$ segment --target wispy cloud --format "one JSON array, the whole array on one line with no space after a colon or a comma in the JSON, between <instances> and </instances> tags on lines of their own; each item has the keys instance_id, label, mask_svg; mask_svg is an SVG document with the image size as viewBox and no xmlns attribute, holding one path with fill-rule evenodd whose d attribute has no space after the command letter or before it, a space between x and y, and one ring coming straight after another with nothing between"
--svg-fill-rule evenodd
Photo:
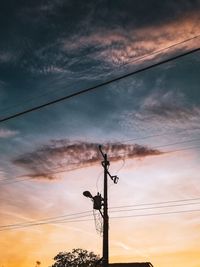
<instances>
[{"instance_id":1,"label":"wispy cloud","mask_svg":"<svg viewBox=\"0 0 200 267\"><path fill-rule=\"evenodd\" d=\"M78 142L71 142L67 140L55 140L50 142L50 144L41 147L32 152L23 154L11 161L16 165L25 168L29 172L27 176L31 178L41 178L52 179L56 178L56 173L72 170L74 168L78 168L90 166L99 163L100 160L102 160L98 147L98 143ZM159 150L136 144L130 145L118 143L107 143L103 145L104 149L109 155L110 160L117 161L125 157L130 159L135 157L142 158L148 156L153 156L163 154Z\"/></svg>"},{"instance_id":2,"label":"wispy cloud","mask_svg":"<svg viewBox=\"0 0 200 267\"><path fill-rule=\"evenodd\" d=\"M168 127L173 127L174 129L181 128L185 128L189 129L192 128L199 127L200 119L200 109L199 105L193 103L189 103L186 97L183 93L178 90L169 90L165 91L160 89L156 89L149 93L145 98L141 100L138 110L135 110L131 112L127 112L123 115L124 123L130 126L136 124L140 124L140 126L151 127L158 129L162 128L165 129Z\"/></svg>"},{"instance_id":3,"label":"wispy cloud","mask_svg":"<svg viewBox=\"0 0 200 267\"><path fill-rule=\"evenodd\" d=\"M4 128L0 128L0 138L8 138L16 136L19 132L17 131Z\"/></svg>"},{"instance_id":4,"label":"wispy cloud","mask_svg":"<svg viewBox=\"0 0 200 267\"><path fill-rule=\"evenodd\" d=\"M74 23L75 27L71 27L70 31L65 29L70 26L63 19L62 7L66 5L70 9L74 12L70 1L57 0L52 2L21 8L18 16L19 20L23 19L29 26L35 28L35 24L42 27L46 30L45 25L49 25L52 35L52 39L45 40L42 46L35 46L33 40L19 35L19 42L15 43L16 48L12 51L8 50L6 46L3 53L0 53L0 62L8 62L12 63L14 61L27 71L36 74L68 74L72 75L83 70L88 70L88 74L92 72L90 79L94 74L94 70L100 73L108 67L110 71L113 66L118 66L145 55L191 37L200 33L198 27L200 20L199 14L194 9L185 8L186 15L177 14L176 20L168 19L168 13L164 20L161 16L159 21L151 19L152 23L142 23L140 14L135 13L134 25L132 19L133 15L129 13L126 28L122 27L120 18L124 15L122 11L117 9L116 13L119 17L118 24L111 19L106 25L99 23L95 16L96 6L90 3L84 16ZM199 40L182 45L179 49L185 50L199 44ZM56 30L58 22L54 20L58 15L59 21L63 26ZM177 6L171 4L172 11L176 10ZM31 52L31 57L27 59L26 54ZM168 53L174 53L175 49L171 49ZM152 59L152 56L144 59ZM173 39L176 33L176 40ZM141 25L137 27L139 21ZM50 16L52 20L48 20ZM100 64L100 69L97 68Z\"/></svg>"},{"instance_id":5,"label":"wispy cloud","mask_svg":"<svg viewBox=\"0 0 200 267\"><path fill-rule=\"evenodd\" d=\"M13 55L7 51L5 52L1 52L0 55L0 63L6 63L12 61L13 57Z\"/></svg>"},{"instance_id":6,"label":"wispy cloud","mask_svg":"<svg viewBox=\"0 0 200 267\"><path fill-rule=\"evenodd\" d=\"M89 54L89 57L104 61L113 65L117 65L125 63L145 55L173 45L177 43L190 38L196 35L200 34L198 27L200 19L199 15L192 12L187 18L179 17L176 21L172 21L167 23L163 23L156 25L144 26L136 29L130 26L125 31L120 27L116 27L112 29L107 28L100 31L96 31L86 35L81 32L67 38L61 40L61 44L64 51L76 53L80 53L87 49L93 50L93 53ZM183 50L188 49L199 44L199 38L195 40L184 44L178 48ZM168 52L173 53L178 49L175 47ZM154 55L141 61L142 62L147 59L151 59L156 56ZM174 34L178 34L175 42L174 40Z\"/></svg>"},{"instance_id":7,"label":"wispy cloud","mask_svg":"<svg viewBox=\"0 0 200 267\"><path fill-rule=\"evenodd\" d=\"M189 105L186 101L184 94L180 92L176 91L170 91L164 92L160 91L156 91L151 94L145 98L141 106L141 112L139 112L135 115L140 119L144 119L148 117L154 116L155 119L163 119L175 121L182 120L180 121L185 121L192 120L196 117L200 116L200 109L198 106L194 105Z\"/></svg>"}]
</instances>

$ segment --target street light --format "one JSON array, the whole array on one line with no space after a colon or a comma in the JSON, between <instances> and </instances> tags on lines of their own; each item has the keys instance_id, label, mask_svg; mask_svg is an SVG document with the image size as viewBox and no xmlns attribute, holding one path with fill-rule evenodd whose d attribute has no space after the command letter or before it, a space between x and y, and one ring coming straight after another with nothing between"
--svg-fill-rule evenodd
<instances>
[{"instance_id":1,"label":"street light","mask_svg":"<svg viewBox=\"0 0 200 267\"><path fill-rule=\"evenodd\" d=\"M88 191L84 191L83 194L85 197L90 198L93 202L93 209L98 210L99 210L99 211L102 216L101 210L102 205L103 207L103 199L100 193L98 192L96 196L92 196L92 194Z\"/></svg>"},{"instance_id":2,"label":"street light","mask_svg":"<svg viewBox=\"0 0 200 267\"><path fill-rule=\"evenodd\" d=\"M88 191L84 191L83 194L85 197L93 199L93 198L92 194Z\"/></svg>"}]
</instances>

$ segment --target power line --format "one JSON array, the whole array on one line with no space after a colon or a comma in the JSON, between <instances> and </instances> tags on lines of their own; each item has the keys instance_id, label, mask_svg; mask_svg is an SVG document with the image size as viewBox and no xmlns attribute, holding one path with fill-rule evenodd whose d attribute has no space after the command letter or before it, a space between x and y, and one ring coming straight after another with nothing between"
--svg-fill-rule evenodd
<instances>
[{"instance_id":1,"label":"power line","mask_svg":"<svg viewBox=\"0 0 200 267\"><path fill-rule=\"evenodd\" d=\"M9 120L23 115L29 113L43 108L71 98L85 93L89 92L107 85L117 81L119 81L123 79L142 72L153 68L161 65L178 59L183 57L194 53L199 51L200 49L200 48L196 48L186 52L169 58L153 64L134 71L128 73L118 77L111 79L99 84L93 86L76 92L57 99L52 101L46 102L45 104L39 105L29 109L27 109L21 112L16 113L12 115L0 119L0 122L4 122Z\"/></svg>"},{"instance_id":2,"label":"power line","mask_svg":"<svg viewBox=\"0 0 200 267\"><path fill-rule=\"evenodd\" d=\"M166 147L174 145L188 143L189 142L193 142L200 141L200 138L196 138L196 139L185 140L183 141L179 141L172 143L171 143L164 145L158 146L154 146L154 148Z\"/></svg>"},{"instance_id":3,"label":"power line","mask_svg":"<svg viewBox=\"0 0 200 267\"><path fill-rule=\"evenodd\" d=\"M0 232L14 230L22 229L35 226L40 226L50 224L54 224L54 222L48 222L50 223L40 223L34 224L27 226L18 227L6 229L0 229ZM82 219L78 220L80 219L70 220L62 220L58 222L55 222L56 224L60 223L58 224L63 223L67 223L80 222L93 221L92 217L91 219Z\"/></svg>"},{"instance_id":4,"label":"power line","mask_svg":"<svg viewBox=\"0 0 200 267\"><path fill-rule=\"evenodd\" d=\"M200 200L200 197L196 197L198 198L190 198L184 199L172 200L159 202L147 203L142 203L130 205L116 206L110 207L110 209L121 208L133 207L134 205L134 207L139 206L157 205L167 204L170 203L185 202L192 201L196 201Z\"/></svg>"},{"instance_id":5,"label":"power line","mask_svg":"<svg viewBox=\"0 0 200 267\"><path fill-rule=\"evenodd\" d=\"M197 35L192 37L173 44L167 47L162 48L158 50L152 52L148 54L146 54L138 58L131 60L120 65L119 67L121 67L131 63L134 63L140 61L145 58L148 57L155 55L175 47L181 44L183 44L192 40L197 39L200 37L200 34Z\"/></svg>"},{"instance_id":6,"label":"power line","mask_svg":"<svg viewBox=\"0 0 200 267\"><path fill-rule=\"evenodd\" d=\"M130 215L116 216L110 217L110 219L120 219L142 217L156 216L165 215L176 214L187 213L196 212L200 212L200 209L195 209L191 210L183 210L164 212L153 213L137 214ZM2 229L0 229L0 231L16 230L25 228L34 226L38 226L42 225L58 223L65 223L80 222L93 221L93 219L85 219L81 220L74 218L76 219L65 219L49 222L44 222L27 225L25 225L17 227ZM90 214L89 216L91 216Z\"/></svg>"},{"instance_id":7,"label":"power line","mask_svg":"<svg viewBox=\"0 0 200 267\"><path fill-rule=\"evenodd\" d=\"M37 220L29 221L30 222L19 223L4 225L0 225L0 231L2 231L8 229L16 229L25 227L41 225L55 223L65 222L87 217L91 217L92 215L92 211L86 211L82 212L74 213L70 214L66 214L58 216L50 217ZM154 206L169 203L189 202L190 201L200 200L200 198L192 198L190 199L185 199L169 201L161 202L157 202L142 204L136 204L132 205L124 206L111 207L110 210L111 213L120 212L127 212L137 210L154 209L171 208L181 206L191 205L195 205L200 204L200 202L186 203L175 204L162 206ZM126 209L118 210L111 210L113 209L126 207L144 206L151 205L155 205L152 207L145 207L127 210ZM110 217L113 218L115 217Z\"/></svg>"},{"instance_id":8,"label":"power line","mask_svg":"<svg viewBox=\"0 0 200 267\"><path fill-rule=\"evenodd\" d=\"M39 173L36 177L47 175L60 174L58 173L70 172L76 170L78 170L84 168L91 167L91 165L85 165L83 166L79 166L71 168L65 168L67 169L58 170L60 169L60 165L59 167L55 167L52 171L47 172ZM28 175L18 176L17 177L17 178L21 178L29 176L28 178L13 180L15 181L10 181L10 178L1 179L0 182L0 185L5 185L15 183L22 182L20 181L33 180L38 178L31 177L31 174L30 177L28 173ZM3 181L9 181L6 183L1 183L1 182L5 182ZM57 170L59 171L56 171Z\"/></svg>"},{"instance_id":9,"label":"power line","mask_svg":"<svg viewBox=\"0 0 200 267\"><path fill-rule=\"evenodd\" d=\"M165 153L172 153L176 152L185 151L197 148L200 148L200 146L192 146L190 147L179 149L168 151Z\"/></svg>"},{"instance_id":10,"label":"power line","mask_svg":"<svg viewBox=\"0 0 200 267\"><path fill-rule=\"evenodd\" d=\"M69 214L65 214L63 215L50 217L37 220L34 220L22 223L18 223L5 225L0 225L0 230L1 228L14 227L26 225L33 224L41 222L54 222L56 220L63 218L70 217L74 217L74 216L78 218L81 218L84 213L85 215L83 216L89 216L87 215L93 212L90 211L83 211L85 212L81 212ZM69 218L70 220L75 218Z\"/></svg>"},{"instance_id":11,"label":"power line","mask_svg":"<svg viewBox=\"0 0 200 267\"><path fill-rule=\"evenodd\" d=\"M196 212L200 212L200 209L195 209L197 210L187 210L173 211L165 212L153 213L143 214L129 215L121 216L111 217L111 219L129 218L134 217L154 216L161 215L176 214L181 213Z\"/></svg>"},{"instance_id":12,"label":"power line","mask_svg":"<svg viewBox=\"0 0 200 267\"><path fill-rule=\"evenodd\" d=\"M172 150L161 152L162 154L171 153L182 151L185 151L193 149L198 148L200 147L200 145L195 145L197 146L194 146L183 148ZM132 156L130 154L126 154L126 152L122 153L119 153L116 155L126 157ZM155 148L159 149L157 148L163 148L161 147L163 146L160 146ZM136 158L137 158L137 155L132 155ZM164 145L163 147L166 147L168 146L166 145ZM169 146L171 146L170 144ZM152 149L154 149L153 147ZM112 156L111 157L112 159Z\"/></svg>"},{"instance_id":13,"label":"power line","mask_svg":"<svg viewBox=\"0 0 200 267\"><path fill-rule=\"evenodd\" d=\"M200 36L200 34L199 34L190 38L182 40L183 41L177 42L171 45L158 50L152 52L136 58L137 59L130 60L117 66L117 68L120 68L130 64L130 63L134 63L142 60L149 57L160 53L170 49L178 46L182 44L186 43L195 39L198 39ZM34 100L38 99L38 97L41 97L49 95L49 92L51 92L55 91L55 89L51 90L50 89L48 93L38 95L37 97L30 98L25 100L24 104L28 102L30 102ZM7 108L1 109L0 110L1 111L7 111L10 109L14 109L12 108L17 107L20 105L18 104L11 106ZM115 71L116 70L112 71L111 70L110 74L114 73ZM73 85L75 83L71 83L67 86ZM129 58L133 58L133 56L129 56ZM84 57L87 56L86 54ZM63 91L63 88L62 90L59 91ZM91 54L90 52L89 54ZM98 78L97 76L96 78Z\"/></svg>"},{"instance_id":14,"label":"power line","mask_svg":"<svg viewBox=\"0 0 200 267\"><path fill-rule=\"evenodd\" d=\"M2 231L14 230L26 228L34 226L38 226L50 224L65 223L75 222L90 221L94 219L79 220L78 218L76 219L77 218L72 219L74 218L67 220L68 219L56 220L58 221L44 222L35 223L33 224L20 226L16 227L6 228L4 229L0 229L0 233ZM81 216L84 217L89 217L87 216Z\"/></svg>"},{"instance_id":15,"label":"power line","mask_svg":"<svg viewBox=\"0 0 200 267\"><path fill-rule=\"evenodd\" d=\"M7 225L0 227L0 231L8 230L13 229L24 228L34 226L36 226L50 224L58 223L66 221L70 221L78 219L87 217L91 217L91 215L80 215L82 216L78 216L71 218L66 218L60 219L58 216L58 218L53 220L43 221L42 220L37 222L37 221L33 223L29 223L25 224L27 223L18 224L11 226L11 225L9 226L5 226Z\"/></svg>"},{"instance_id":16,"label":"power line","mask_svg":"<svg viewBox=\"0 0 200 267\"><path fill-rule=\"evenodd\" d=\"M121 141L117 141L115 142L122 143L126 143L137 140L142 140L151 138L158 137L162 136L169 135L169 133L164 133L162 134L158 134L150 135L139 137L137 137L129 139L124 139ZM183 132L184 131L185 133L185 130L200 130L200 127L193 127L189 129L180 129L178 133L178 134Z\"/></svg>"},{"instance_id":17,"label":"power line","mask_svg":"<svg viewBox=\"0 0 200 267\"><path fill-rule=\"evenodd\" d=\"M157 209L168 208L174 207L195 205L199 205L200 203L200 202L196 202L194 203L184 203L171 205L157 206L148 207L138 208L125 209L113 210L110 211L111 213L126 212L141 210Z\"/></svg>"}]
</instances>

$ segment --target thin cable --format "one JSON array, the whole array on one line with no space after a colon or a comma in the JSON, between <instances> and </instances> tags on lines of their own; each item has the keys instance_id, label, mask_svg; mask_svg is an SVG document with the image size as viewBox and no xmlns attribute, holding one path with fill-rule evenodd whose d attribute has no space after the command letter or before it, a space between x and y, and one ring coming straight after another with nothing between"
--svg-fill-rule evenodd
<instances>
[{"instance_id":1,"label":"thin cable","mask_svg":"<svg viewBox=\"0 0 200 267\"><path fill-rule=\"evenodd\" d=\"M200 37L200 33L199 35L194 36L190 38L183 40L177 43L175 43L167 47L165 47L161 49L151 52L153 53L146 54L140 57L130 61L126 62L125 63L120 65L120 67L131 63L136 63L134 62L140 61L145 58L153 55L158 54L166 50L168 50L177 46L181 44L183 44L192 40L197 39ZM129 58L131 58L130 56Z\"/></svg>"},{"instance_id":2,"label":"thin cable","mask_svg":"<svg viewBox=\"0 0 200 267\"><path fill-rule=\"evenodd\" d=\"M153 213L143 214L129 215L121 216L111 217L111 219L119 219L124 218L139 217L154 216L161 215L176 214L181 213L196 212L200 212L200 209L196 209L198 210L189 210L173 211L167 212Z\"/></svg>"},{"instance_id":3,"label":"thin cable","mask_svg":"<svg viewBox=\"0 0 200 267\"><path fill-rule=\"evenodd\" d=\"M196 139L185 140L183 141L179 141L172 143L171 143L164 145L158 146L154 146L154 148L156 148L163 147L161 148L171 146L173 145L186 143L191 142L193 142L200 141L200 138L196 138Z\"/></svg>"},{"instance_id":4,"label":"thin cable","mask_svg":"<svg viewBox=\"0 0 200 267\"><path fill-rule=\"evenodd\" d=\"M184 210L176 211L164 212L154 213L140 214L130 215L120 216L110 217L111 221L113 219L123 219L127 218L142 217L156 216L165 215L176 214L187 213L196 212L200 212L200 209L195 209L197 210ZM0 229L0 231L16 230L20 229L34 226L38 226L47 224L51 224L49 223L43 222L45 223L31 224L33 225L24 226L16 228L4 229ZM55 223L65 223L80 222L93 221L93 219L84 219L82 220L62 220Z\"/></svg>"},{"instance_id":5,"label":"thin cable","mask_svg":"<svg viewBox=\"0 0 200 267\"><path fill-rule=\"evenodd\" d=\"M18 227L13 228L1 229L0 230L0 231L4 231L15 230L21 229L34 226L37 226L49 224L53 224L56 222L45 222L43 223L38 223L30 225ZM60 220L58 223L57 221L56 224L59 223L66 223L77 222L92 221L94 220L92 219L82 219L84 220L80 219L82 220Z\"/></svg>"},{"instance_id":6,"label":"thin cable","mask_svg":"<svg viewBox=\"0 0 200 267\"><path fill-rule=\"evenodd\" d=\"M189 198L185 199L173 200L158 202L146 203L142 203L130 205L116 206L111 207L108 209L123 208L130 207L143 206L154 205L158 205L172 203L182 202L193 201L199 201L200 199L200 197L196 198Z\"/></svg>"},{"instance_id":7,"label":"thin cable","mask_svg":"<svg viewBox=\"0 0 200 267\"><path fill-rule=\"evenodd\" d=\"M0 228L4 228L19 227L33 225L41 223L52 223L69 220L82 218L83 217L87 217L92 215L92 211L83 211L85 212L80 212L76 213L68 214L57 216L40 219L22 223L11 224L5 225L1 225ZM186 203L177 204L161 206L157 206L141 208L137 209L125 210L116 210L112 211L112 209L121 208L125 207L126 208L128 207L154 205L162 205L167 203L171 203L186 202L191 201L200 200L200 198L193 198L189 199L185 199L169 201L161 202L141 204L137 204L126 206L122 206L112 207L108 209L111 210L110 213L119 212L123 212L137 210L154 209L161 208L165 208L181 206L192 205L200 204L200 202ZM76 216L76 218L65 218L68 217L73 217Z\"/></svg>"},{"instance_id":8,"label":"thin cable","mask_svg":"<svg viewBox=\"0 0 200 267\"><path fill-rule=\"evenodd\" d=\"M163 154L172 153L181 151L185 151L197 148L200 148L200 145L195 145L197 146L193 146L179 149L174 150L170 150L162 152L159 153ZM137 155L134 155L126 154L126 152L122 152L124 153L119 153L116 155L126 157L131 157L131 156L135 158L137 158ZM162 146L158 146L160 147L156 147L158 148L162 148ZM110 156L110 159L112 159L112 156ZM165 146L166 148L166 145Z\"/></svg>"},{"instance_id":9,"label":"thin cable","mask_svg":"<svg viewBox=\"0 0 200 267\"><path fill-rule=\"evenodd\" d=\"M194 146L190 147L179 149L168 151L164 152L167 153L172 153L176 152L185 151L197 148L200 148L200 146Z\"/></svg>"},{"instance_id":10,"label":"thin cable","mask_svg":"<svg viewBox=\"0 0 200 267\"><path fill-rule=\"evenodd\" d=\"M167 63L178 59L197 52L200 50L200 48L196 48L186 52L169 58L142 68L128 73L112 79L108 80L104 82L85 89L76 92L57 99L52 101L46 102L45 104L39 105L29 109L27 109L21 112L16 113L12 115L0 119L0 122L4 122L9 120L23 115L32 112L43 108L71 98L97 89L110 84L114 82L119 81L123 79L148 70Z\"/></svg>"},{"instance_id":11,"label":"thin cable","mask_svg":"<svg viewBox=\"0 0 200 267\"><path fill-rule=\"evenodd\" d=\"M96 188L98 193L99 191L98 185L99 181L99 180L101 176L103 173L103 171L101 171L98 176L96 182ZM100 193L101 193L101 192L100 191Z\"/></svg>"},{"instance_id":12,"label":"thin cable","mask_svg":"<svg viewBox=\"0 0 200 267\"><path fill-rule=\"evenodd\" d=\"M65 222L75 220L80 218L84 218L89 217L89 218L93 215L81 215L83 216L79 216L72 218L57 219L53 220L45 221L41 221L33 223L29 223L25 224L25 223L20 225L12 226L6 226L0 227L0 231L12 229L24 228L34 226L50 224L55 223Z\"/></svg>"},{"instance_id":13,"label":"thin cable","mask_svg":"<svg viewBox=\"0 0 200 267\"><path fill-rule=\"evenodd\" d=\"M200 34L187 39L181 41L173 44L167 47L165 47L161 49L154 51L148 54L146 54L140 57L137 57L137 58L126 62L121 64L118 66L116 67L119 68L126 66L124 65L129 65L130 63L134 63L142 60L146 58L160 53L175 47L193 40L196 39L198 39L200 36ZM38 99L38 97L42 97L48 95L49 95L50 92L54 92L55 90L54 88L53 90L49 90L48 93L38 95L37 97L30 98L25 100L24 103L20 104L21 105L34 100ZM17 107L20 105L18 104L11 106L7 108L1 109L0 110L1 111L7 111L10 109L14 109L12 108ZM110 75L114 73L115 71L115 70L110 72ZM73 85L75 83L71 83L67 86ZM129 56L129 58L133 58L133 56ZM59 91L62 91L66 89L63 89ZM98 78L97 76L96 78Z\"/></svg>"},{"instance_id":14,"label":"thin cable","mask_svg":"<svg viewBox=\"0 0 200 267\"><path fill-rule=\"evenodd\" d=\"M19 226L27 225L36 223L55 220L68 217L73 217L79 215L85 214L85 216L89 216L87 215L93 212L89 211L83 211L85 212L81 212L69 214L65 214L63 215L50 217L37 220L34 220L22 223L18 223L5 225L0 225L0 228L12 227ZM68 218L71 219L75 219L73 218Z\"/></svg>"},{"instance_id":15,"label":"thin cable","mask_svg":"<svg viewBox=\"0 0 200 267\"><path fill-rule=\"evenodd\" d=\"M140 208L124 209L115 210L111 210L110 213L126 212L141 210L157 209L169 208L174 207L184 206L197 205L199 205L200 203L200 202L197 202L193 203L185 203L172 205L156 206L148 207Z\"/></svg>"},{"instance_id":16,"label":"thin cable","mask_svg":"<svg viewBox=\"0 0 200 267\"><path fill-rule=\"evenodd\" d=\"M124 139L121 141L116 141L116 143L125 143L138 140L142 140L151 138L169 135L169 133L164 133L162 134L158 134L150 135L139 137L128 139ZM184 132L182 131L191 130L200 130L200 127L192 127L194 128L186 129L180 129L178 132L178 134Z\"/></svg>"},{"instance_id":17,"label":"thin cable","mask_svg":"<svg viewBox=\"0 0 200 267\"><path fill-rule=\"evenodd\" d=\"M30 174L30 177L27 173L27 175L17 176L17 178L21 178L29 176L28 178L20 179L14 181L10 181L6 183L1 183L2 182L9 180L10 180L10 178L6 178L1 180L0 181L0 185L5 185L14 183L18 183L19 182L28 180L31 181L37 180L37 177L40 177L47 175L57 174L66 172L70 172L76 170L78 170L83 168L92 167L89 165L85 166L79 166L71 168L64 169L56 171L58 169L60 169L60 165L59 167L56 167L51 171L45 173L41 173L36 176L36 177L32 177Z\"/></svg>"}]
</instances>

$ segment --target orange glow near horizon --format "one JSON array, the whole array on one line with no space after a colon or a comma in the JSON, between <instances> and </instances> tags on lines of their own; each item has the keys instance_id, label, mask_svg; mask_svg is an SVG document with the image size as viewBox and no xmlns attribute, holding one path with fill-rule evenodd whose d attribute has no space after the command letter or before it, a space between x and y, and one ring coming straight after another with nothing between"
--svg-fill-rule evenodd
<instances>
[{"instance_id":1,"label":"orange glow near horizon","mask_svg":"<svg viewBox=\"0 0 200 267\"><path fill-rule=\"evenodd\" d=\"M110 262L120 262L151 261L155 267L166 267L170 266L177 267L198 267L200 251L198 245L200 241L199 212L192 212L192 213L142 217L135 218L113 219L110 220ZM151 157L140 160L127 160L126 164L120 174L120 180L118 185L109 187L109 196L110 206L118 206L133 203L138 203L157 202L161 200L173 200L187 198L191 198L198 195L200 190L197 186L197 179L195 167L198 163L195 153L188 151L180 157L178 152L164 155ZM38 226L26 228L18 230L6 231L1 232L0 242L3 249L3 254L1 254L1 265L8 267L20 266L19 267L33 266L37 260L41 262L41 266L50 266L53 262L53 258L59 251L70 251L74 248L80 247L101 255L101 237L96 234L94 223L93 221L78 223L67 223ZM91 209L91 203L81 195L84 189L95 190L96 179L91 178L97 176L100 170L100 166L74 172L63 174L64 179L52 184L54 188L48 187L48 194L52 198L52 203L48 203L50 207L48 212L50 217L59 214L69 214L83 210L87 210ZM24 207L24 218L36 219L34 210ZM13 222L22 221L13 211ZM152 213L152 211L136 211L135 214ZM40 192L40 197L44 197L43 202L47 201L44 194L45 190ZM115 169L121 164L115 163L111 166ZM40 214L39 218L43 218L48 217L47 214ZM72 195L66 199L65 191ZM190 178L190 184L188 181L189 174L194 176ZM8 223L8 218L3 220L5 224ZM38 199L39 195L36 196L37 202L42 200ZM159 161L159 169L155 168ZM55 189L60 182L62 185ZM189 158L191 164L187 164ZM198 209L198 205L192 209ZM53 215L50 212L54 208ZM185 166L181 170L180 166ZM168 175L170 179L165 179ZM58 189L58 194L54 191ZM63 191L59 190L62 186ZM82 206L80 210L80 208L80 201ZM6 206L4 209L6 215ZM85 176L85 180L81 178ZM66 190L70 187L70 191Z\"/></svg>"}]
</instances>

